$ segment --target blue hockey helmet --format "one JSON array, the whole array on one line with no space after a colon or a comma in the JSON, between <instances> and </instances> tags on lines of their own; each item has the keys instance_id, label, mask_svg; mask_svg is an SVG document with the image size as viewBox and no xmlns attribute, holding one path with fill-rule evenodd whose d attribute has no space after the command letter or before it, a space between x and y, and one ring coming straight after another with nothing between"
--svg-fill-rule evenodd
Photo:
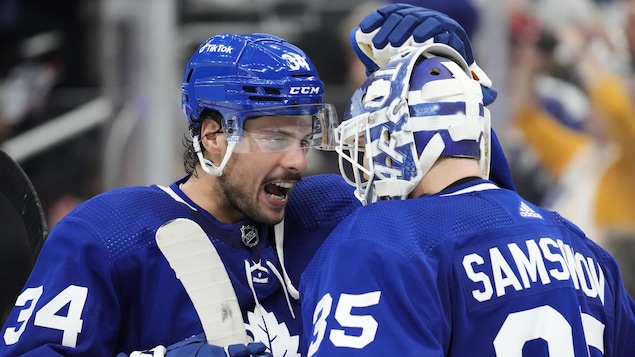
<instances>
[{"instance_id":1,"label":"blue hockey helmet","mask_svg":"<svg viewBox=\"0 0 635 357\"><path fill-rule=\"evenodd\" d=\"M316 68L301 49L278 37L267 34L251 34L247 35L221 34L212 37L203 42L190 58L184 71L182 89L182 108L189 122L194 145L204 170L209 173L216 175L222 174L222 169L233 151L240 151L241 146L236 144L242 139L245 120L266 116L301 116L310 118L309 125L311 136L310 146L327 146L331 145L322 134L323 130L337 125L337 115L333 106L323 102L324 85L318 76ZM228 151L222 163L217 166L203 158L200 147L200 115L207 110L218 112L222 117L222 127L228 142Z\"/></svg>"},{"instance_id":2,"label":"blue hockey helmet","mask_svg":"<svg viewBox=\"0 0 635 357\"><path fill-rule=\"evenodd\" d=\"M335 135L342 174L356 189L356 196L365 204L382 199L404 199L410 194L439 157L463 157L479 159L484 179L489 177L490 127L490 117L488 109L484 107L482 94L479 83L473 79L467 64L457 51L444 44L431 44L422 47L409 49L396 55L383 67L374 73L353 94L342 123L337 129ZM352 164L352 177L349 172L350 168L345 162Z\"/></svg>"}]
</instances>

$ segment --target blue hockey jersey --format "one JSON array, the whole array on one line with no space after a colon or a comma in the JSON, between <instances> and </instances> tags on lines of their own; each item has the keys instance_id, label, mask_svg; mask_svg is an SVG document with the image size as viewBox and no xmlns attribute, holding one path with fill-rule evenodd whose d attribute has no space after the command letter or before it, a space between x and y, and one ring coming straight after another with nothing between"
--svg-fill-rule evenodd
<instances>
[{"instance_id":1,"label":"blue hockey jersey","mask_svg":"<svg viewBox=\"0 0 635 357\"><path fill-rule=\"evenodd\" d=\"M624 288L616 261L575 226L557 214L538 207L524 200L515 192L499 188L485 179L457 185L434 195L400 201L382 201L360 208L341 223L318 251L305 272L301 284L302 308L309 356L549 356L553 357L594 356L635 356L635 319L633 301Z\"/></svg>"},{"instance_id":2,"label":"blue hockey jersey","mask_svg":"<svg viewBox=\"0 0 635 357\"><path fill-rule=\"evenodd\" d=\"M302 347L300 309L299 300L288 297L288 289L284 286L283 271L273 243L273 228L247 220L233 224L221 223L189 199L178 187L185 178L165 187L156 186L120 188L99 195L83 203L56 225L47 239L30 276L3 328L0 349L0 356L113 356L117 353L148 349L160 344L166 346L203 332L200 320L186 291L157 245L155 235L158 228L176 218L187 218L195 221L204 229L217 251L231 280L243 317L248 335L270 347L275 356L298 356ZM323 239L339 221L359 204L352 194L352 188L338 175L320 175L306 178L295 187L287 210L284 246L285 267L294 285L298 287L300 274ZM241 242L244 230L259 236L259 243L251 249ZM324 191L330 192L329 199L325 199Z\"/></svg>"}]
</instances>

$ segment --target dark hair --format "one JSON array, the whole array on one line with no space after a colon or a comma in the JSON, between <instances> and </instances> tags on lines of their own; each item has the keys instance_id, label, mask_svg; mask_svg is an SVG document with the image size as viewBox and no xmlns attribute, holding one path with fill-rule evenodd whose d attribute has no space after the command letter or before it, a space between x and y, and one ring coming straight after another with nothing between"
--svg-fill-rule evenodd
<instances>
[{"instance_id":1,"label":"dark hair","mask_svg":"<svg viewBox=\"0 0 635 357\"><path fill-rule=\"evenodd\" d=\"M186 149L183 155L183 160L185 172L190 175L197 176L197 172L196 168L199 163L198 157L193 145L193 140L191 136L185 133L182 143ZM206 109L201 114L198 119L192 119L189 129L190 133L200 133L200 129L203 122L208 119L214 120L222 126L222 115L217 111ZM201 150L203 154L205 149L201 144ZM198 140L200 141L200 136Z\"/></svg>"}]
</instances>

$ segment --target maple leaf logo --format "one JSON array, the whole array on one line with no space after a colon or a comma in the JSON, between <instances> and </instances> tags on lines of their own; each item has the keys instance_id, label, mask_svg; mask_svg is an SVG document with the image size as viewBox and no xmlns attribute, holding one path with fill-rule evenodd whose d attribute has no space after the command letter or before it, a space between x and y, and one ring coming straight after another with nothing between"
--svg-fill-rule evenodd
<instances>
[{"instance_id":1,"label":"maple leaf logo","mask_svg":"<svg viewBox=\"0 0 635 357\"><path fill-rule=\"evenodd\" d=\"M279 323L274 313L268 312L261 306L257 306L253 312L248 312L247 316L249 323L245 323L245 329L253 334L254 341L264 343L269 349L274 357L300 357L299 351L299 336L291 336L288 328L285 322Z\"/></svg>"}]
</instances>

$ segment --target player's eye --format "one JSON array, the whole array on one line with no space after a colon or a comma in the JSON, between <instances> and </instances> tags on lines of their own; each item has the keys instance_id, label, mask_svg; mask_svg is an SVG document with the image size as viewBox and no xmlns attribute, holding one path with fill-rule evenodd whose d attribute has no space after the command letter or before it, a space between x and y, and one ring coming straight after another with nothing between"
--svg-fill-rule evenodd
<instances>
[{"instance_id":1,"label":"player's eye","mask_svg":"<svg viewBox=\"0 0 635 357\"><path fill-rule=\"evenodd\" d=\"M276 152L293 150L299 148L306 152L311 147L312 143L311 136L308 136L301 139L283 132L269 132L265 133L251 133L250 136L256 143L260 151L269 152Z\"/></svg>"}]
</instances>

